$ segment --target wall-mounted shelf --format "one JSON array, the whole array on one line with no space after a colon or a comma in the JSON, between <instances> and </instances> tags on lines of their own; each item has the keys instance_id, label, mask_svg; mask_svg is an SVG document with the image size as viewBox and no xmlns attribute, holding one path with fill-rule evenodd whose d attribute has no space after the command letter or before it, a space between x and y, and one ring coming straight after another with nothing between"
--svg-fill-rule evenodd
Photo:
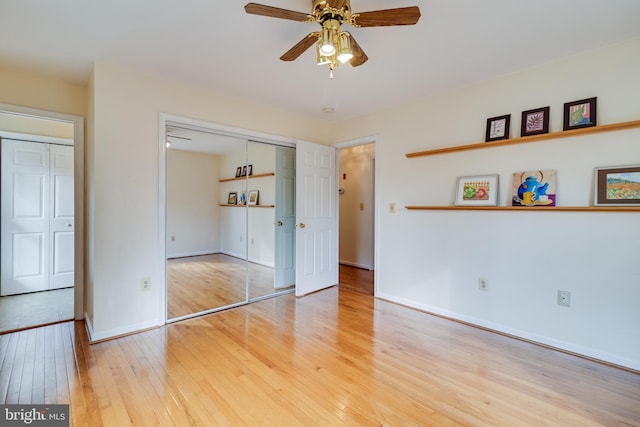
<instances>
[{"instance_id":1,"label":"wall-mounted shelf","mask_svg":"<svg viewBox=\"0 0 640 427\"><path fill-rule=\"evenodd\" d=\"M640 120L632 121L612 124L551 133L494 141L455 146L409 153L405 154L407 158L427 156L462 151L496 147L555 139L579 136L590 134L635 128L640 126Z\"/></svg>"},{"instance_id":2,"label":"wall-mounted shelf","mask_svg":"<svg viewBox=\"0 0 640 427\"><path fill-rule=\"evenodd\" d=\"M247 179L252 179L266 177L274 176L276 174L272 172L270 173L256 174L248 176L237 177L229 178L219 179L219 182L225 182L243 180Z\"/></svg>"},{"instance_id":3,"label":"wall-mounted shelf","mask_svg":"<svg viewBox=\"0 0 640 427\"><path fill-rule=\"evenodd\" d=\"M219 206L224 207L232 207L243 208L248 206L250 208L273 208L276 206L274 205L235 205L223 204L219 204Z\"/></svg>"},{"instance_id":4,"label":"wall-mounted shelf","mask_svg":"<svg viewBox=\"0 0 640 427\"><path fill-rule=\"evenodd\" d=\"M494 206L404 206L408 210L445 210L449 211L456 210L473 210L496 211L534 211L538 212L542 211L555 212L615 212L619 213L626 212L640 212L640 206L636 207L624 206L570 206L540 207Z\"/></svg>"}]
</instances>

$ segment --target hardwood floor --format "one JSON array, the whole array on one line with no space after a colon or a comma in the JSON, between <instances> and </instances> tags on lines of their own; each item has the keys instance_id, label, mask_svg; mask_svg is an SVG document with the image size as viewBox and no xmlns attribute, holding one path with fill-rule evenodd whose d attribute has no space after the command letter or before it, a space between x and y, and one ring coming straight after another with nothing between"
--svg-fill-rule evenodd
<instances>
[{"instance_id":1,"label":"hardwood floor","mask_svg":"<svg viewBox=\"0 0 640 427\"><path fill-rule=\"evenodd\" d=\"M229 425L270 426L400 425L423 426L557 426L640 425L640 375L562 353L419 312L340 286L299 298L289 294L113 340L89 345L83 322L70 322L0 336L0 403L70 403L71 426Z\"/></svg>"},{"instance_id":2,"label":"hardwood floor","mask_svg":"<svg viewBox=\"0 0 640 427\"><path fill-rule=\"evenodd\" d=\"M246 301L247 297L246 287L247 263L243 260L222 254L207 255L170 259L167 263L167 284L168 318L172 319ZM249 287L248 298L252 299L275 293L283 289L274 289L274 269L253 263L248 263Z\"/></svg>"}]
</instances>

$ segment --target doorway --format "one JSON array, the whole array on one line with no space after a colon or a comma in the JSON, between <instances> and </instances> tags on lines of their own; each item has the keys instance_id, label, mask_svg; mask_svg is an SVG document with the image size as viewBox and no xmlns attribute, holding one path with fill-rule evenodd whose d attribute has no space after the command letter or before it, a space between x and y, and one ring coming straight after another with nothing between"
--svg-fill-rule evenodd
<instances>
[{"instance_id":1,"label":"doorway","mask_svg":"<svg viewBox=\"0 0 640 427\"><path fill-rule=\"evenodd\" d=\"M0 332L19 330L69 320L82 318L83 310L83 229L84 125L81 117L22 107L0 104L0 134L2 169L1 173L2 197L0 215L2 229L0 233L2 265L0 272Z\"/></svg>"},{"instance_id":2,"label":"doorway","mask_svg":"<svg viewBox=\"0 0 640 427\"><path fill-rule=\"evenodd\" d=\"M376 137L372 137L335 144L339 149L338 154L339 162L339 205L340 209L339 220L340 235L339 244L339 256L341 285L346 288L371 295L375 295L375 259L376 255L375 244L376 240L377 206L375 198L376 192Z\"/></svg>"}]
</instances>

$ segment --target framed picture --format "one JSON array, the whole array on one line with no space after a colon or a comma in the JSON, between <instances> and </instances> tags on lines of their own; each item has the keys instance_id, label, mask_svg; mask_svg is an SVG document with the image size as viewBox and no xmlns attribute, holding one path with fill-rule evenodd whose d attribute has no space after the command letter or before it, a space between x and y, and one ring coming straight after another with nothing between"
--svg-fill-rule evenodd
<instances>
[{"instance_id":1,"label":"framed picture","mask_svg":"<svg viewBox=\"0 0 640 427\"><path fill-rule=\"evenodd\" d=\"M259 197L259 190L251 190L249 191L248 200L248 205L258 205Z\"/></svg>"},{"instance_id":2,"label":"framed picture","mask_svg":"<svg viewBox=\"0 0 640 427\"><path fill-rule=\"evenodd\" d=\"M517 172L513 174L512 187L512 206L555 206L557 197L556 190L556 170L537 170L533 171L527 171Z\"/></svg>"},{"instance_id":3,"label":"framed picture","mask_svg":"<svg viewBox=\"0 0 640 427\"><path fill-rule=\"evenodd\" d=\"M228 204L231 205L235 205L237 202L237 193L235 192L230 192L228 196Z\"/></svg>"},{"instance_id":4,"label":"framed picture","mask_svg":"<svg viewBox=\"0 0 640 427\"><path fill-rule=\"evenodd\" d=\"M462 206L497 206L498 194L499 175L495 174L489 175L467 176L457 177L455 205Z\"/></svg>"},{"instance_id":5,"label":"framed picture","mask_svg":"<svg viewBox=\"0 0 640 427\"><path fill-rule=\"evenodd\" d=\"M246 205L246 193L247 192L243 191L238 195L237 205Z\"/></svg>"},{"instance_id":6,"label":"framed picture","mask_svg":"<svg viewBox=\"0 0 640 427\"><path fill-rule=\"evenodd\" d=\"M249 164L248 166L248 170L247 174L250 176L253 175L253 168L252 164Z\"/></svg>"},{"instance_id":7,"label":"framed picture","mask_svg":"<svg viewBox=\"0 0 640 427\"><path fill-rule=\"evenodd\" d=\"M587 127L596 126L596 117L597 97L570 102L564 104L564 113L563 130L565 131Z\"/></svg>"},{"instance_id":8,"label":"framed picture","mask_svg":"<svg viewBox=\"0 0 640 427\"><path fill-rule=\"evenodd\" d=\"M242 167L241 177L242 175L243 177L247 175L247 167L246 165Z\"/></svg>"},{"instance_id":9,"label":"framed picture","mask_svg":"<svg viewBox=\"0 0 640 427\"><path fill-rule=\"evenodd\" d=\"M510 114L508 115L500 116L487 119L486 135L485 142L500 140L509 138L510 122Z\"/></svg>"},{"instance_id":10,"label":"framed picture","mask_svg":"<svg viewBox=\"0 0 640 427\"><path fill-rule=\"evenodd\" d=\"M635 166L601 167L595 169L595 190L594 205L607 206L615 205L622 206L640 206L640 164Z\"/></svg>"},{"instance_id":11,"label":"framed picture","mask_svg":"<svg viewBox=\"0 0 640 427\"><path fill-rule=\"evenodd\" d=\"M238 168L237 166L235 177L238 178L236 177L241 177L242 169L243 168L239 166Z\"/></svg>"},{"instance_id":12,"label":"framed picture","mask_svg":"<svg viewBox=\"0 0 640 427\"><path fill-rule=\"evenodd\" d=\"M549 118L550 106L524 111L522 112L521 129L521 137L540 134L544 134L549 132Z\"/></svg>"}]
</instances>

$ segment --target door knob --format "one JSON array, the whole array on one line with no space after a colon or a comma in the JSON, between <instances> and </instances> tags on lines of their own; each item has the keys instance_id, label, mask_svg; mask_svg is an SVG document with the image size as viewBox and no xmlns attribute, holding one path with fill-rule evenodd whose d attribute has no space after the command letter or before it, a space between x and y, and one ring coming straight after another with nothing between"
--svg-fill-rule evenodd
<instances>
[{"instance_id":1,"label":"door knob","mask_svg":"<svg viewBox=\"0 0 640 427\"><path fill-rule=\"evenodd\" d=\"M283 222L282 221L278 221L277 220L276 225L280 227L283 226Z\"/></svg>"},{"instance_id":2,"label":"door knob","mask_svg":"<svg viewBox=\"0 0 640 427\"><path fill-rule=\"evenodd\" d=\"M303 229L304 227L305 229L305 224L304 223L300 223L299 226L299 228Z\"/></svg>"}]
</instances>

